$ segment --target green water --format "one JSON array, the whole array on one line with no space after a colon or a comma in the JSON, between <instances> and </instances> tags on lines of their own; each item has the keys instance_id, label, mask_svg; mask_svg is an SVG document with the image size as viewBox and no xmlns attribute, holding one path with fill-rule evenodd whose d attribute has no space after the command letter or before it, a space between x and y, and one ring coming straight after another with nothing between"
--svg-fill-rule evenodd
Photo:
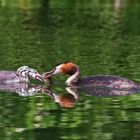
<instances>
[{"instance_id":1,"label":"green water","mask_svg":"<svg viewBox=\"0 0 140 140\"><path fill-rule=\"evenodd\" d=\"M37 69L41 73L51 69L58 63L66 61L71 61L75 63L80 67L81 73L84 76L98 74L106 74L119 75L140 83L140 2L137 0L116 0L112 1L106 0L63 0L59 1L55 0L42 0L38 1L28 0L0 0L0 7L0 70L15 70L24 64ZM108 96L101 96L105 91L93 90L95 89L74 91L76 97L70 94L64 84L66 77L61 75L54 78L55 83L50 90L52 92L60 97L67 97L74 102L68 110L58 103L54 102L54 99L46 94L36 94L32 96L23 97L18 94L4 91L0 91L0 139L5 140L24 140L39 140L44 139L57 140L61 139L74 140L124 140L140 140L140 97L139 93L135 93L117 92L122 95L128 96L109 96L110 90L106 92Z\"/></svg>"}]
</instances>

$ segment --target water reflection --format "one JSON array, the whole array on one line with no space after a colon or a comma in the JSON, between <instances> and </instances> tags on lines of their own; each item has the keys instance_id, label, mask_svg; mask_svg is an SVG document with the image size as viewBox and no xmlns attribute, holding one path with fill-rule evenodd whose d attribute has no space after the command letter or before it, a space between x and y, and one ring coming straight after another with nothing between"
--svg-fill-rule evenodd
<instances>
[{"instance_id":1,"label":"water reflection","mask_svg":"<svg viewBox=\"0 0 140 140\"><path fill-rule=\"evenodd\" d=\"M69 133L69 139L73 139L77 137L81 140L83 136L86 139L94 139L97 137L101 138L104 136L106 140L113 138L112 136L116 137L120 137L126 136L127 138L131 135L121 134L120 136L118 132L134 130L139 131L139 125L128 120L139 120L139 107L136 111L135 105L132 103L138 104L139 100L127 98L125 100L116 98L104 98L104 96L110 97L114 96L125 96L135 93L132 91L123 91L110 89L92 88L87 87L85 88L74 87L76 88L68 87L60 94L58 90L56 92L55 87L33 84L22 84L18 83L20 84L0 85L0 90L2 91L16 93L20 96L20 101L14 104L10 98L5 99L6 105L3 104L3 112L1 118L1 133L8 135L10 133L12 137L16 136L17 138L21 136L25 138L30 138L30 139L47 137L55 139L59 139L61 137L66 137ZM61 108L53 108L49 101L50 101L54 104L58 104ZM32 97L37 97L29 102L28 97L29 99ZM38 99L39 101L34 105L34 101ZM51 98L51 100L47 100L46 96ZM40 103L45 101L45 106ZM59 135L54 136L54 132ZM42 99L40 95L44 95ZM87 99L85 95L89 95ZM97 98L101 96L103 98ZM66 107L68 109L62 109ZM9 129L9 124L11 126ZM17 99L13 99L17 101Z\"/></svg>"},{"instance_id":2,"label":"water reflection","mask_svg":"<svg viewBox=\"0 0 140 140\"><path fill-rule=\"evenodd\" d=\"M135 100L139 97L136 96L136 99L128 98L124 99L112 98L104 98L104 96L109 97L120 96L118 97L125 96L130 95L134 93L134 91L125 91L109 89L105 89L94 87L85 87L81 88L77 87L68 87L60 94L58 90L56 92L55 87L34 84L21 83L17 83L13 84L8 84L0 85L0 91L16 93L20 96L20 101L13 99L17 102L12 102L11 98L6 98L5 104L0 105L3 109L1 117L1 125L0 129L2 134L6 135L3 137L8 137L9 132L11 137L22 137L26 139L34 139L47 137L52 138L57 140L61 137L65 137L68 139L74 139L78 136L81 140L83 136L86 139L95 139L95 137L107 139L113 139L113 137L125 137L129 138L131 136L125 133L120 135L119 136L120 132L124 132L132 130L135 130L132 137L137 136L139 137L139 121L139 108L136 108L135 104L139 104L139 100ZM40 96L36 96L31 102L21 99L27 99L31 97L35 97L35 95L45 95L40 98ZM53 108L49 101L50 101L54 104L58 104L61 108ZM50 97L52 99L47 101L46 97ZM34 101L38 99L39 101L34 105ZM85 95L89 95L87 99ZM42 102L46 102L44 106ZM101 96L103 98L97 98ZM62 109L66 107L68 109ZM66 136L69 134L69 137Z\"/></svg>"},{"instance_id":3,"label":"water reflection","mask_svg":"<svg viewBox=\"0 0 140 140\"><path fill-rule=\"evenodd\" d=\"M74 92L71 90L66 90L68 91L68 95L67 93L65 94L60 95L56 93L50 92L51 91L47 92L47 96L48 95L52 98L54 102L59 104L61 107L66 108L73 108L76 104L78 101L79 97L79 93Z\"/></svg>"},{"instance_id":4,"label":"water reflection","mask_svg":"<svg viewBox=\"0 0 140 140\"><path fill-rule=\"evenodd\" d=\"M16 93L20 96L32 96L41 91L42 91L43 94L43 89L44 89L42 85L38 85L26 83L7 83L9 84L3 83L5 84L0 84L0 91L3 92L3 91L6 92Z\"/></svg>"},{"instance_id":5,"label":"water reflection","mask_svg":"<svg viewBox=\"0 0 140 140\"><path fill-rule=\"evenodd\" d=\"M0 84L0 91L15 93L16 93L20 96L26 97L29 96L33 96L37 94L42 94L40 93L48 95L50 98L51 96L52 101L54 101L54 102L59 104L62 107L66 108L70 108L74 107L74 106L78 100L79 96L78 97L79 93L77 93L69 89L66 90L70 93L68 94L64 94L60 95L56 93L50 91L49 86L40 85L25 83L11 83L9 84Z\"/></svg>"},{"instance_id":6,"label":"water reflection","mask_svg":"<svg viewBox=\"0 0 140 140\"><path fill-rule=\"evenodd\" d=\"M50 97L51 97L52 101L60 105L61 107L66 108L72 108L75 106L79 99L80 95L81 94L93 96L111 97L112 96L124 96L132 94L138 92L136 93L140 92L140 91L136 90L122 90L106 88L94 87L66 87L65 91L66 91L65 93L61 94L53 92L53 90L50 85L46 86L47 85L40 85L25 83L11 83L7 84L0 84L0 91L16 93L20 96L26 97L30 96L34 96L37 94L44 94Z\"/></svg>"},{"instance_id":7,"label":"water reflection","mask_svg":"<svg viewBox=\"0 0 140 140\"><path fill-rule=\"evenodd\" d=\"M114 0L114 7L117 9L124 8L126 5L126 0Z\"/></svg>"}]
</instances>

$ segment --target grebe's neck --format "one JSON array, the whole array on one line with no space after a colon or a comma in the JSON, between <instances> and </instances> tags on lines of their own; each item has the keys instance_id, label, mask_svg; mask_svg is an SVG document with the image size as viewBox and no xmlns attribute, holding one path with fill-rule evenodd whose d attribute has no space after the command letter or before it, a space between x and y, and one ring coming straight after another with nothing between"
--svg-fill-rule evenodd
<instances>
[{"instance_id":1,"label":"grebe's neck","mask_svg":"<svg viewBox=\"0 0 140 140\"><path fill-rule=\"evenodd\" d=\"M76 72L67 79L65 83L66 83L67 86L71 86L76 84L76 82L77 84L80 79L80 72L79 67Z\"/></svg>"}]
</instances>

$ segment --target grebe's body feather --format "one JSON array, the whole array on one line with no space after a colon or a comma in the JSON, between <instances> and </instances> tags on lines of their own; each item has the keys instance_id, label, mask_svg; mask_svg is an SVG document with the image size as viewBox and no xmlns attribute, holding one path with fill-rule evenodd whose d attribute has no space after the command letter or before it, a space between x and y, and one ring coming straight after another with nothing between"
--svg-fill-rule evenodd
<instances>
[{"instance_id":1,"label":"grebe's body feather","mask_svg":"<svg viewBox=\"0 0 140 140\"><path fill-rule=\"evenodd\" d=\"M9 83L16 82L14 83L21 82L28 82L29 81L28 76L26 76L18 75L16 72L12 71L0 71L0 83Z\"/></svg>"},{"instance_id":2,"label":"grebe's body feather","mask_svg":"<svg viewBox=\"0 0 140 140\"><path fill-rule=\"evenodd\" d=\"M71 85L75 85L80 86L78 85L85 86L99 86L112 88L121 89L136 89L140 88L140 86L134 82L125 78L117 76L107 75L97 75L93 76L87 77L82 78L77 82L73 84L72 82Z\"/></svg>"}]
</instances>

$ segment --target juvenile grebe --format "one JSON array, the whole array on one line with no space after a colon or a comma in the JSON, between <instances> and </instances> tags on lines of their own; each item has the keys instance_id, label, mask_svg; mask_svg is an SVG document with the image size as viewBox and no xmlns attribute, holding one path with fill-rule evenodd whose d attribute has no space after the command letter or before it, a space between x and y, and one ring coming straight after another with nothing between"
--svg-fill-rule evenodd
<instances>
[{"instance_id":1,"label":"juvenile grebe","mask_svg":"<svg viewBox=\"0 0 140 140\"><path fill-rule=\"evenodd\" d=\"M18 68L16 72L14 71L0 71L0 83L12 83L25 82L29 82L29 77L35 79L40 80L42 83L43 79L42 76L39 74L37 70L29 68L28 66L23 66L19 68Z\"/></svg>"},{"instance_id":2,"label":"juvenile grebe","mask_svg":"<svg viewBox=\"0 0 140 140\"><path fill-rule=\"evenodd\" d=\"M109 75L98 75L92 76L81 78L80 76L80 72L79 67L75 64L70 62L66 62L55 66L56 67L52 70L43 74L44 79L46 79L46 80L52 76L58 74L62 73L63 74L70 75L70 77L65 82L67 86L96 86L112 88L119 89L128 89L126 90L135 89L140 89L140 85L132 81L122 77Z\"/></svg>"}]
</instances>

